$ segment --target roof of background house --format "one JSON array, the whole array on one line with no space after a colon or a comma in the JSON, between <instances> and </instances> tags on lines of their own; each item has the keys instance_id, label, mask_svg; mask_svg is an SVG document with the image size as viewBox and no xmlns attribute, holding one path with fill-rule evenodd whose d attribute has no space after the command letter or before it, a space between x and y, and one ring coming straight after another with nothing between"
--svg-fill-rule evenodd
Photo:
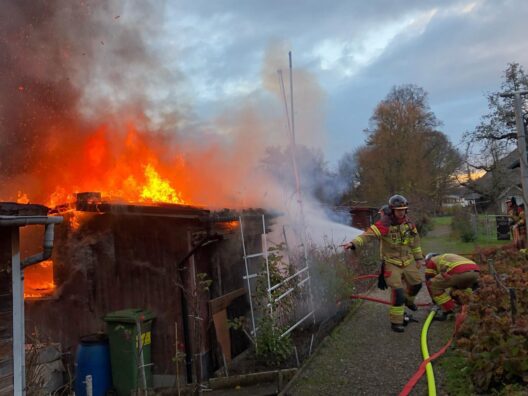
<instances>
[{"instance_id":1,"label":"roof of background house","mask_svg":"<svg viewBox=\"0 0 528 396\"><path fill-rule=\"evenodd\" d=\"M518 151L515 149L498 161L496 168L492 171L488 172L478 179L473 182L477 190L482 191L489 191L493 189L502 191L513 185L518 185L520 178L520 169L511 167L515 161L518 161Z\"/></svg>"},{"instance_id":2,"label":"roof of background house","mask_svg":"<svg viewBox=\"0 0 528 396\"><path fill-rule=\"evenodd\" d=\"M516 194L522 197L522 188L520 184L516 185L513 185L508 187L498 195L499 199L505 199L506 197L513 196ZM514 192L511 191L513 190Z\"/></svg>"}]
</instances>

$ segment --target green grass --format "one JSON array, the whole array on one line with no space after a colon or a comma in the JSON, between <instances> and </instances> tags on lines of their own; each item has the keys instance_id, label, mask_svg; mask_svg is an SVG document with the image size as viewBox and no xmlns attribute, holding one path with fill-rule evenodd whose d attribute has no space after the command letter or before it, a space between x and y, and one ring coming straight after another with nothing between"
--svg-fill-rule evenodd
<instances>
[{"instance_id":1,"label":"green grass","mask_svg":"<svg viewBox=\"0 0 528 396\"><path fill-rule=\"evenodd\" d=\"M464 254L472 253L478 248L500 246L511 243L511 241L507 241L497 240L493 223L484 216L479 216L478 227L479 232L475 241L469 242L464 242L458 238L452 237L451 226L450 228L452 217L447 216L437 217L432 219L433 229L426 236L422 238L422 249L425 253L430 252L434 252L441 253L446 252Z\"/></svg>"},{"instance_id":2,"label":"green grass","mask_svg":"<svg viewBox=\"0 0 528 396\"><path fill-rule=\"evenodd\" d=\"M458 352L456 350L450 349L446 354L439 359L438 363L444 373L445 377L443 386L449 395L464 396L470 396L475 395L475 390L471 384L471 380L466 363L465 358Z\"/></svg>"},{"instance_id":3,"label":"green grass","mask_svg":"<svg viewBox=\"0 0 528 396\"><path fill-rule=\"evenodd\" d=\"M449 237L442 237L444 236L437 237L427 236L422 239L422 250L425 252L433 252L442 253L446 252L453 253L465 254L474 252L478 248L497 246L501 246L512 242L510 241L499 241L484 237L478 237L476 241L472 242L465 242Z\"/></svg>"},{"instance_id":4,"label":"green grass","mask_svg":"<svg viewBox=\"0 0 528 396\"><path fill-rule=\"evenodd\" d=\"M443 216L439 217L436 217L432 218L432 221L433 225L437 226L438 225L449 225L451 224L452 216Z\"/></svg>"}]
</instances>

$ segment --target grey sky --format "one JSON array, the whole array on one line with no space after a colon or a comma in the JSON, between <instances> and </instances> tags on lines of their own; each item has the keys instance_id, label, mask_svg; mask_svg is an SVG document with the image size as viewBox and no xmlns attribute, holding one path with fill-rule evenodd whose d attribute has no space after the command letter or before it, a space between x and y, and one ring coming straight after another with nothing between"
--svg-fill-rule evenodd
<instances>
[{"instance_id":1,"label":"grey sky","mask_svg":"<svg viewBox=\"0 0 528 396\"><path fill-rule=\"evenodd\" d=\"M432 109L444 124L442 130L458 145L463 132L474 127L486 109L485 93L497 89L506 63L515 61L526 67L528 63L528 46L524 37L528 3L521 0L499 1L386 1L179 1L167 3L158 41L151 43L162 58L167 68L177 70L184 76L194 110L203 118L213 117L217 111L225 111L226 103L234 103L263 89L261 77L265 54L272 42L281 42L293 52L294 66L310 73L324 92L325 142L324 151L329 162L334 163L346 152L356 148L364 142L363 132L376 104L385 97L392 86L409 83L417 84L427 90ZM303 109L301 104L296 110L296 117L303 119ZM284 64L276 67L287 67L288 52L284 51Z\"/></svg>"},{"instance_id":2,"label":"grey sky","mask_svg":"<svg viewBox=\"0 0 528 396\"><path fill-rule=\"evenodd\" d=\"M395 85L414 83L427 91L432 109L443 123L442 129L457 146L464 131L472 129L487 110L485 93L499 89L502 72L510 61L528 67L528 49L524 38L528 3L523 0L498 1L488 0L281 1L241 0L108 0L35 2L31 0L4 1L0 23L0 169L4 182L0 195L11 200L21 190L35 201L55 192L62 184L78 192L98 188L91 179L78 179L78 172L93 175L95 182L106 180L97 174L121 165L121 155L128 147L127 132L131 126L147 134L150 146L161 149L155 158L165 164L167 174L176 169L180 156L189 167L183 174L215 184L217 173L229 175L232 186L218 186L241 197L262 187L260 198L268 197L267 184L253 177L266 147L288 144L287 125L277 71L283 69L288 89L288 50L293 52L297 141L322 149L329 164L335 165L342 156L362 146L373 109ZM90 150L91 140L102 128L107 130L108 148L104 162ZM86 161L95 161L101 168L85 168ZM202 195L212 196L206 188Z\"/></svg>"}]
</instances>

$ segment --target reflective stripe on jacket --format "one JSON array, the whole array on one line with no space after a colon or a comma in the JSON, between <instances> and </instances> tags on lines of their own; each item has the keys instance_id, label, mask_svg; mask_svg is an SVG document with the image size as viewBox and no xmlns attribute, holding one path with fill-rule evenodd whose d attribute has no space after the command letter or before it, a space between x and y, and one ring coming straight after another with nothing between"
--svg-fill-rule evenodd
<instances>
[{"instance_id":1,"label":"reflective stripe on jacket","mask_svg":"<svg viewBox=\"0 0 528 396\"><path fill-rule=\"evenodd\" d=\"M380 240L380 253L381 259L388 263L403 267L408 265L414 261L424 259L420 245L420 239L418 233L414 224L407 222L397 225L387 225L380 221L372 225L363 233L357 237L352 241L359 249L371 240L375 239Z\"/></svg>"},{"instance_id":2,"label":"reflective stripe on jacket","mask_svg":"<svg viewBox=\"0 0 528 396\"><path fill-rule=\"evenodd\" d=\"M451 275L468 271L479 271L479 268L477 264L468 258L455 254L449 253L435 256L426 262L425 274L427 278L433 277L439 274L447 274Z\"/></svg>"}]
</instances>

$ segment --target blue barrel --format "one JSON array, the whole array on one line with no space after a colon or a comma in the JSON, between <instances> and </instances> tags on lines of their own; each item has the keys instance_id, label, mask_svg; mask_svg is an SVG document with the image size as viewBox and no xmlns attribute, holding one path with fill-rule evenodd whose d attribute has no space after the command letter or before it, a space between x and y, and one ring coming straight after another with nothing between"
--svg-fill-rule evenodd
<instances>
[{"instance_id":1,"label":"blue barrel","mask_svg":"<svg viewBox=\"0 0 528 396\"><path fill-rule=\"evenodd\" d=\"M112 388L110 357L108 339L105 334L91 334L80 338L80 342L77 350L76 361L75 388L75 395L78 396L94 396L105 396L107 391Z\"/></svg>"}]
</instances>

